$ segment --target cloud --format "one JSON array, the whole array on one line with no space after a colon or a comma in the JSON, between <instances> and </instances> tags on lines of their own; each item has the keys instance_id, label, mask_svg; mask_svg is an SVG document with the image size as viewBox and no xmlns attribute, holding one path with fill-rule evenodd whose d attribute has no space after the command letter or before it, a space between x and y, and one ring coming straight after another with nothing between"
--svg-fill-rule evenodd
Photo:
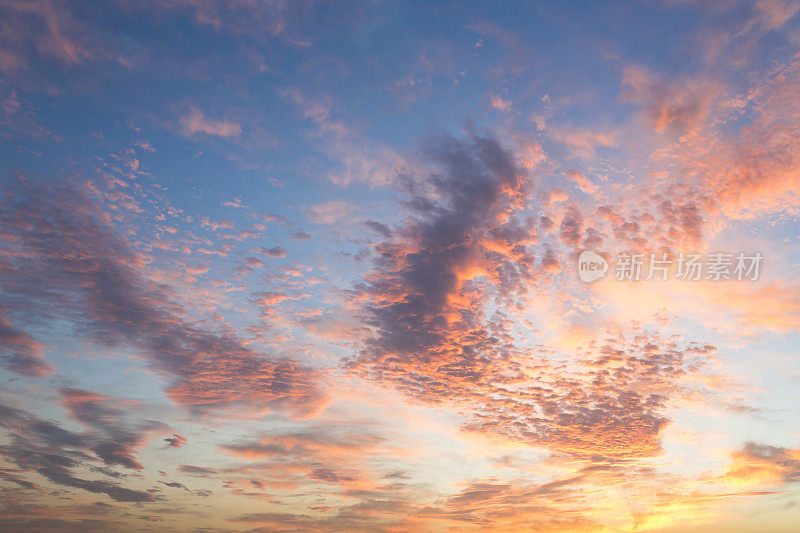
<instances>
[{"instance_id":1,"label":"cloud","mask_svg":"<svg viewBox=\"0 0 800 533\"><path fill-rule=\"evenodd\" d=\"M722 91L719 84L707 79L658 76L641 66L631 65L624 70L622 84L625 89L620 97L622 101L639 103L643 108L642 115L656 132L662 133L670 131L682 134L695 129L702 125L710 113L712 104Z\"/></svg>"},{"instance_id":2,"label":"cloud","mask_svg":"<svg viewBox=\"0 0 800 533\"><path fill-rule=\"evenodd\" d=\"M266 4L249 0L235 0L221 4L212 0L181 0L167 4L152 1L136 2L133 7L146 9L157 13L164 12L178 12L185 13L199 26L209 28L215 32L222 32L260 42L268 42L273 39L294 47L304 48L312 44L310 38L304 35L300 23L303 17L311 6L309 2L293 2L279 1Z\"/></svg>"},{"instance_id":3,"label":"cloud","mask_svg":"<svg viewBox=\"0 0 800 533\"><path fill-rule=\"evenodd\" d=\"M124 419L128 418L125 410L110 398L85 390L64 388L60 390L62 404L74 419L96 431L91 446L92 451L108 465L119 465L127 468L140 470L144 467L134 459L133 450L144 443L150 433L164 429L163 423L152 421L141 421L135 424L125 424Z\"/></svg>"},{"instance_id":4,"label":"cloud","mask_svg":"<svg viewBox=\"0 0 800 533\"><path fill-rule=\"evenodd\" d=\"M751 442L747 442L742 449L734 451L731 456L733 460L721 480L729 484L749 486L780 485L786 483L800 481L800 450L777 447Z\"/></svg>"},{"instance_id":5,"label":"cloud","mask_svg":"<svg viewBox=\"0 0 800 533\"><path fill-rule=\"evenodd\" d=\"M227 119L215 120L207 118L199 109L192 109L189 113L183 116L180 121L183 134L187 136L192 136L201 133L212 136L227 138L238 136L242 130L240 124Z\"/></svg>"},{"instance_id":6,"label":"cloud","mask_svg":"<svg viewBox=\"0 0 800 533\"><path fill-rule=\"evenodd\" d=\"M268 248L262 247L255 250L256 252L271 258L286 258L286 250L283 248L278 246L276 247Z\"/></svg>"},{"instance_id":7,"label":"cloud","mask_svg":"<svg viewBox=\"0 0 800 533\"><path fill-rule=\"evenodd\" d=\"M168 447L178 448L188 443L187 438L182 436L178 434L174 434L172 437L168 437L164 439Z\"/></svg>"},{"instance_id":8,"label":"cloud","mask_svg":"<svg viewBox=\"0 0 800 533\"><path fill-rule=\"evenodd\" d=\"M607 128L591 128L571 126L548 126L546 130L549 136L565 145L569 149L571 157L579 157L589 159L596 157L598 150L602 148L615 148L619 146L619 134L616 130Z\"/></svg>"},{"instance_id":9,"label":"cloud","mask_svg":"<svg viewBox=\"0 0 800 533\"><path fill-rule=\"evenodd\" d=\"M518 273L517 266L504 258L520 259L520 266L531 259L524 245L518 246L514 238L527 235L513 222L503 223L497 221L521 194L524 182L510 155L492 139L474 136L466 142L448 137L432 138L426 144L426 153L435 162L441 164L442 172L432 175L429 180L406 179L405 186L408 196L406 203L415 215L396 239L377 245L377 270L373 281L362 292L368 323L378 331L374 347L367 346L362 358L377 361L393 359L383 351L426 360L425 351L446 343L444 327L455 323L464 334L475 327L477 336L481 334L478 294L472 293L470 281L480 275L503 277L512 284L511 276ZM476 356L468 347L462 355L466 362ZM480 335L472 342L482 342Z\"/></svg>"},{"instance_id":10,"label":"cloud","mask_svg":"<svg viewBox=\"0 0 800 533\"><path fill-rule=\"evenodd\" d=\"M289 99L301 109L305 118L321 123L329 119L332 111L332 100L330 96L326 96L319 98L311 98L305 95L299 90L295 88L290 88L280 92L282 97Z\"/></svg>"},{"instance_id":11,"label":"cloud","mask_svg":"<svg viewBox=\"0 0 800 533\"><path fill-rule=\"evenodd\" d=\"M182 465L178 467L178 471L189 475L202 476L207 476L216 474L219 472L213 468L202 467L191 465Z\"/></svg>"},{"instance_id":12,"label":"cloud","mask_svg":"<svg viewBox=\"0 0 800 533\"><path fill-rule=\"evenodd\" d=\"M223 409L266 408L285 409L297 416L310 416L325 404L325 395L318 386L320 375L316 370L293 361L274 358L253 351L229 332L217 333L195 326L185 318L185 311L170 298L168 287L154 283L143 273L143 259L112 226L110 218L90 197L91 192L75 184L54 180L44 184L27 177L8 193L12 194L0 207L0 217L8 242L0 258L7 265L0 273L0 285L17 315L40 320L53 316L67 319L97 343L108 346L129 345L141 351L153 367L172 381L168 394L175 401L198 412L208 412Z\"/></svg>"},{"instance_id":13,"label":"cloud","mask_svg":"<svg viewBox=\"0 0 800 533\"><path fill-rule=\"evenodd\" d=\"M52 375L56 368L44 359L42 351L42 344L25 332L14 327L0 315L0 356L0 364L16 374L27 377L43 378Z\"/></svg>"},{"instance_id":14,"label":"cloud","mask_svg":"<svg viewBox=\"0 0 800 533\"><path fill-rule=\"evenodd\" d=\"M39 56L56 59L68 65L76 65L105 56L104 48L94 37L84 24L78 21L72 13L67 3L58 1L42 0L27 1L9 0L0 4L0 70L10 72L28 68L31 52L35 51Z\"/></svg>"},{"instance_id":15,"label":"cloud","mask_svg":"<svg viewBox=\"0 0 800 533\"><path fill-rule=\"evenodd\" d=\"M356 183L367 183L371 186L382 186L391 182L404 161L395 151L380 145L374 146L366 139L343 122L332 118L332 103L330 97L312 98L305 96L297 89L288 89L280 92L282 96L294 102L300 109L304 117L314 121L317 128L309 135L333 164L331 168L321 169L330 181L341 187L346 187Z\"/></svg>"},{"instance_id":16,"label":"cloud","mask_svg":"<svg viewBox=\"0 0 800 533\"><path fill-rule=\"evenodd\" d=\"M636 188L613 202L601 203L592 210L587 208L583 219L592 220L591 227L586 228L583 235L583 245L599 251L602 247L612 252L635 251L651 253L657 250L699 250L707 233L709 218L716 208L715 201L693 186L672 183L668 185L646 185ZM631 197L637 198L632 202Z\"/></svg>"},{"instance_id":17,"label":"cloud","mask_svg":"<svg viewBox=\"0 0 800 533\"><path fill-rule=\"evenodd\" d=\"M308 215L311 221L317 224L324 225L331 225L341 221L346 218L350 217L355 208L351 203L339 200L335 200L311 206L308 211Z\"/></svg>"},{"instance_id":18,"label":"cloud","mask_svg":"<svg viewBox=\"0 0 800 533\"><path fill-rule=\"evenodd\" d=\"M594 195L598 191L599 187L590 181L582 171L573 168L566 170L566 174L570 179L574 181L578 188L583 192L589 195Z\"/></svg>"},{"instance_id":19,"label":"cloud","mask_svg":"<svg viewBox=\"0 0 800 533\"><path fill-rule=\"evenodd\" d=\"M510 100L504 99L499 96L495 95L490 95L490 101L493 108L497 110L502 112L506 112L511 111L512 106L512 102Z\"/></svg>"},{"instance_id":20,"label":"cloud","mask_svg":"<svg viewBox=\"0 0 800 533\"><path fill-rule=\"evenodd\" d=\"M800 177L800 128L798 121L800 114L800 59L773 69L767 78L754 83L740 100L745 104L739 115L733 116L726 127L710 127L708 132L694 143L689 143L677 156L688 178L703 184L709 195L717 199L725 215L735 219L750 219L767 214L783 212L796 215ZM713 151L708 149L710 142L714 147Z\"/></svg>"},{"instance_id":21,"label":"cloud","mask_svg":"<svg viewBox=\"0 0 800 533\"><path fill-rule=\"evenodd\" d=\"M234 493L250 497L263 498L266 490L275 490L321 484L328 486L324 490L331 496L340 493L344 497L361 496L365 494L385 494L391 490L384 486L384 481L374 473L373 456L397 450L393 443L375 433L373 429L361 424L354 425L329 422L317 422L288 431L274 431L222 445L221 449L225 454L247 461L244 465L229 468L223 473L230 487L235 487Z\"/></svg>"},{"instance_id":22,"label":"cloud","mask_svg":"<svg viewBox=\"0 0 800 533\"><path fill-rule=\"evenodd\" d=\"M27 471L34 471L54 483L106 495L118 502L149 502L155 500L151 493L121 486L117 483L101 480L88 480L77 476L74 471L82 466L95 455L107 465L117 465L132 469L142 468L131 456L129 447L138 443L141 436L124 427L122 421L115 424L111 421L98 422L89 414L79 415L84 421L102 430L100 435L74 433L51 422L40 419L24 411L0 404L0 425L11 435L11 442L0 447L0 456ZM107 439L116 436L124 436L125 442L118 443Z\"/></svg>"},{"instance_id":23,"label":"cloud","mask_svg":"<svg viewBox=\"0 0 800 533\"><path fill-rule=\"evenodd\" d=\"M786 0L760 0L754 4L753 9L754 17L749 24L758 24L763 31L771 31L779 28L783 26L800 12L800 7L797 3Z\"/></svg>"},{"instance_id":24,"label":"cloud","mask_svg":"<svg viewBox=\"0 0 800 533\"><path fill-rule=\"evenodd\" d=\"M583 216L575 206L571 206L562 220L559 231L559 236L564 244L574 248L580 244L583 231Z\"/></svg>"}]
</instances>

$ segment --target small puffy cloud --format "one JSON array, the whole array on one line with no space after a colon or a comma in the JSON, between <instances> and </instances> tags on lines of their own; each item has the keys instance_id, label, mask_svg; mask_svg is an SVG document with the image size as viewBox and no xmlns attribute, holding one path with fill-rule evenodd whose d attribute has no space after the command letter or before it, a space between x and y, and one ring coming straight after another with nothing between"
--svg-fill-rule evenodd
<instances>
[{"instance_id":1,"label":"small puffy cloud","mask_svg":"<svg viewBox=\"0 0 800 533\"><path fill-rule=\"evenodd\" d=\"M499 96L495 95L491 95L490 98L491 106L495 109L502 112L507 112L512 110L512 104L511 100L505 99Z\"/></svg>"},{"instance_id":2,"label":"small puffy cloud","mask_svg":"<svg viewBox=\"0 0 800 533\"><path fill-rule=\"evenodd\" d=\"M197 109L192 109L189 113L182 117L180 121L183 135L192 136L200 133L212 136L227 138L238 136L241 132L241 127L239 123L227 119L215 120L206 117L204 113Z\"/></svg>"},{"instance_id":3,"label":"small puffy cloud","mask_svg":"<svg viewBox=\"0 0 800 533\"><path fill-rule=\"evenodd\" d=\"M591 158L595 157L598 149L603 148L614 148L619 146L618 131L611 129L594 129L581 127L563 126L550 126L548 131L553 139L564 144L570 150L570 155L576 157Z\"/></svg>"},{"instance_id":4,"label":"small puffy cloud","mask_svg":"<svg viewBox=\"0 0 800 533\"><path fill-rule=\"evenodd\" d=\"M286 258L286 251L283 247L277 246L271 248L261 247L255 250L256 252L271 258Z\"/></svg>"},{"instance_id":5,"label":"small puffy cloud","mask_svg":"<svg viewBox=\"0 0 800 533\"><path fill-rule=\"evenodd\" d=\"M173 434L173 436L165 438L164 440L167 444L167 446L171 447L178 448L188 443L188 439L181 435L177 434Z\"/></svg>"},{"instance_id":6,"label":"small puffy cloud","mask_svg":"<svg viewBox=\"0 0 800 533\"><path fill-rule=\"evenodd\" d=\"M332 108L332 101L330 97L326 96L318 98L310 98L294 87L280 92L281 96L292 101L300 108L305 118L320 122L327 120L330 117Z\"/></svg>"},{"instance_id":7,"label":"small puffy cloud","mask_svg":"<svg viewBox=\"0 0 800 533\"><path fill-rule=\"evenodd\" d=\"M309 218L316 224L327 225L333 224L342 220L350 216L354 209L354 206L345 201L335 200L313 206L308 211Z\"/></svg>"},{"instance_id":8,"label":"small puffy cloud","mask_svg":"<svg viewBox=\"0 0 800 533\"><path fill-rule=\"evenodd\" d=\"M571 179L582 192L593 196L598 190L598 186L590 181L582 171L573 168L567 170L566 173L567 177Z\"/></svg>"}]
</instances>

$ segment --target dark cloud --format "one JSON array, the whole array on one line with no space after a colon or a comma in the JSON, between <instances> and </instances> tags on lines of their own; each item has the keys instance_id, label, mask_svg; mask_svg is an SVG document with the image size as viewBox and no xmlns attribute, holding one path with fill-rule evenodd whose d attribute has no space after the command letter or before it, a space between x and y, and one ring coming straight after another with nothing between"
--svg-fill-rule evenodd
<instances>
[{"instance_id":1,"label":"dark cloud","mask_svg":"<svg viewBox=\"0 0 800 533\"><path fill-rule=\"evenodd\" d=\"M255 250L256 252L271 258L286 258L286 250L283 248L278 246L276 247L268 248L262 247Z\"/></svg>"},{"instance_id":2,"label":"dark cloud","mask_svg":"<svg viewBox=\"0 0 800 533\"><path fill-rule=\"evenodd\" d=\"M182 465L177 469L182 473L191 475L202 476L207 476L216 474L219 472L213 468L202 467L190 465Z\"/></svg>"},{"instance_id":3,"label":"dark cloud","mask_svg":"<svg viewBox=\"0 0 800 533\"><path fill-rule=\"evenodd\" d=\"M376 232L385 238L391 237L392 232L391 228L387 225L381 222L372 220L364 221L364 225L370 229Z\"/></svg>"},{"instance_id":4,"label":"dark cloud","mask_svg":"<svg viewBox=\"0 0 800 533\"><path fill-rule=\"evenodd\" d=\"M168 446L171 447L178 448L189 442L186 438L178 434L174 434L172 437L168 437L164 439Z\"/></svg>"},{"instance_id":5,"label":"dark cloud","mask_svg":"<svg viewBox=\"0 0 800 533\"><path fill-rule=\"evenodd\" d=\"M160 481L158 482L168 487L182 489L191 492L191 490L186 487L186 486L179 482L166 482Z\"/></svg>"},{"instance_id":6,"label":"dark cloud","mask_svg":"<svg viewBox=\"0 0 800 533\"><path fill-rule=\"evenodd\" d=\"M321 481L336 483L346 481L352 481L354 478L348 475L339 473L329 468L316 468L309 473L309 478Z\"/></svg>"},{"instance_id":7,"label":"dark cloud","mask_svg":"<svg viewBox=\"0 0 800 533\"><path fill-rule=\"evenodd\" d=\"M87 391L76 389L61 389L62 404L77 421L94 430L93 437L92 451L108 465L117 465L133 469L142 469L141 465L134 459L133 451L142 444L149 433L166 428L164 424L156 421L142 421L135 423L126 423L128 415L124 405L116 406L112 399Z\"/></svg>"},{"instance_id":8,"label":"dark cloud","mask_svg":"<svg viewBox=\"0 0 800 533\"><path fill-rule=\"evenodd\" d=\"M41 488L35 483L28 481L13 474L7 471L0 470L0 478L1 478L8 482L16 484L25 489L34 490L41 490Z\"/></svg>"},{"instance_id":9,"label":"dark cloud","mask_svg":"<svg viewBox=\"0 0 800 533\"><path fill-rule=\"evenodd\" d=\"M359 292L368 325L377 331L360 355L358 364L366 363L378 373L391 373L397 358L416 360L423 367L436 352L447 365L440 367L445 373L467 380L478 380L480 366L489 363L479 355L489 349L502 353L502 340L491 334L489 325L483 324L481 314L483 294L476 290L471 280L482 271L509 290L531 274L532 256L525 246L526 233L513 218L513 206L523 195L525 182L509 154L493 139L472 135L468 140L460 140L445 136L434 137L426 143L425 154L440 170L425 179L409 175L405 179L406 204L414 215L396 239L384 241L377 246L376 274ZM431 397L437 396L435 378L421 374L405 376L407 386ZM460 339L447 338L457 331ZM456 353L444 355L449 347Z\"/></svg>"},{"instance_id":10,"label":"dark cloud","mask_svg":"<svg viewBox=\"0 0 800 533\"><path fill-rule=\"evenodd\" d=\"M10 436L10 442L0 447L0 457L15 464L21 469L28 471L34 471L56 484L80 489L99 494L105 494L114 500L122 502L145 502L154 501L154 497L148 492L127 488L115 483L103 480L88 480L77 476L73 471L93 460L95 456L110 465L119 465L129 468L141 468L129 453L124 443L119 444L109 441L105 435L98 436L92 433L80 434L66 430L51 422L43 420L16 408L0 405L0 426L4 428Z\"/></svg>"},{"instance_id":11,"label":"dark cloud","mask_svg":"<svg viewBox=\"0 0 800 533\"><path fill-rule=\"evenodd\" d=\"M582 215L576 207L572 206L568 210L561 223L559 233L562 241L566 246L575 247L580 245L584 222Z\"/></svg>"}]
</instances>

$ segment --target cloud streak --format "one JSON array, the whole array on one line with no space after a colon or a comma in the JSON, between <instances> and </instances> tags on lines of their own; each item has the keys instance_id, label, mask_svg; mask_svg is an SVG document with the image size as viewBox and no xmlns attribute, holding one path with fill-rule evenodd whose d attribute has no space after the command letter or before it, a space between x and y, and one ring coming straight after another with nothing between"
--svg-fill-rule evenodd
<instances>
[{"instance_id":1,"label":"cloud streak","mask_svg":"<svg viewBox=\"0 0 800 533\"><path fill-rule=\"evenodd\" d=\"M142 350L152 365L173 380L167 394L177 402L199 412L249 405L258 408L285 409L299 416L308 416L325 404L325 395L317 385L320 375L314 370L297 363L268 357L253 351L232 335L201 330L190 323L182 309L170 300L166 287L157 285L143 274L144 260L114 229L109 218L89 196L90 192L81 186L59 181L46 184L23 178L17 195L3 204L0 218L9 237L1 258L7 266L0 275L0 284L11 300L15 313L38 319L53 315L70 319L96 343L108 346L128 344Z\"/></svg>"}]
</instances>

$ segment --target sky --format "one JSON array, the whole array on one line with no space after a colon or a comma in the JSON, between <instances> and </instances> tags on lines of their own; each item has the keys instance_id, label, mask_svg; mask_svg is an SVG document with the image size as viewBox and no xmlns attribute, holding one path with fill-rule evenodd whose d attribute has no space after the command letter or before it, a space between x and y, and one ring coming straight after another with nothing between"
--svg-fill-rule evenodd
<instances>
[{"instance_id":1,"label":"sky","mask_svg":"<svg viewBox=\"0 0 800 533\"><path fill-rule=\"evenodd\" d=\"M800 2L785 0L492 2L177 0L112 1L0 0L0 530L6 532L453 531L790 533L800 518Z\"/></svg>"}]
</instances>

